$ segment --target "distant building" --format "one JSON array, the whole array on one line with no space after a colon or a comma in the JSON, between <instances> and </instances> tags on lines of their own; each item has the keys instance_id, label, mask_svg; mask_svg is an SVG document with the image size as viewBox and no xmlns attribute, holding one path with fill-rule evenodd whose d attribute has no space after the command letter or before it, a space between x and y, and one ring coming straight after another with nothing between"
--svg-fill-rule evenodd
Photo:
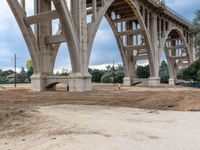
<instances>
[{"instance_id":1,"label":"distant building","mask_svg":"<svg viewBox=\"0 0 200 150\"><path fill-rule=\"evenodd\" d=\"M7 78L9 81L10 82L14 82L15 80L15 74L11 74L7 76Z\"/></svg>"}]
</instances>

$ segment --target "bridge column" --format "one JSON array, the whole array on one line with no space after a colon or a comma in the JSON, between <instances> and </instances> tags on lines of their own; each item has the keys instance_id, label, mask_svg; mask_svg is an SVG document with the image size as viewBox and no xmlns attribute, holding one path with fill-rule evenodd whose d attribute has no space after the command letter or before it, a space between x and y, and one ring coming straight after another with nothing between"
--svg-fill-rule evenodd
<instances>
[{"instance_id":1,"label":"bridge column","mask_svg":"<svg viewBox=\"0 0 200 150\"><path fill-rule=\"evenodd\" d=\"M174 61L170 60L172 61L171 64L172 62L171 69L169 71L170 76L169 81L169 85L173 85L172 86L176 85L177 77L177 66L175 65L177 65Z\"/></svg>"},{"instance_id":2,"label":"bridge column","mask_svg":"<svg viewBox=\"0 0 200 150\"><path fill-rule=\"evenodd\" d=\"M134 78L135 66L136 61L134 55L133 57L133 52L127 51L127 55L128 69L127 67L128 71L127 69L128 74L123 80L123 84L127 86L131 86L134 82Z\"/></svg>"},{"instance_id":3,"label":"bridge column","mask_svg":"<svg viewBox=\"0 0 200 150\"><path fill-rule=\"evenodd\" d=\"M52 26L51 21L45 21L35 25L35 35L38 47L39 47L40 51L39 61L40 69L38 73L34 72L33 76L31 78L32 91L43 91L47 90L46 87L46 83L45 81L47 76L52 75L53 75L53 69L54 67L52 62L53 60L53 51L50 45L47 45L45 42L45 37L52 35ZM34 11L35 15L37 15L47 11L51 11L51 3L50 1L38 0L34 0ZM51 90L54 89L53 87Z\"/></svg>"},{"instance_id":4,"label":"bridge column","mask_svg":"<svg viewBox=\"0 0 200 150\"><path fill-rule=\"evenodd\" d=\"M25 10L25 0L20 0L21 7Z\"/></svg>"},{"instance_id":5,"label":"bridge column","mask_svg":"<svg viewBox=\"0 0 200 150\"><path fill-rule=\"evenodd\" d=\"M177 75L177 66L176 59L169 58L169 61L168 62L170 63L169 72L169 77L170 75L169 81L169 85L173 85L172 86L176 85ZM171 49L171 56L176 56L176 49ZM171 47L176 46L176 40L172 40L174 41L171 41L171 46L173 46Z\"/></svg>"},{"instance_id":6,"label":"bridge column","mask_svg":"<svg viewBox=\"0 0 200 150\"><path fill-rule=\"evenodd\" d=\"M88 72L88 62L89 52L87 42L87 31L88 33L87 24L87 19L86 4L86 0L73 0L71 5L72 13L73 18L74 22L76 28L79 41L79 49L80 47L79 56L80 63L79 65L80 69L79 71L81 72L72 72L72 73L69 77L69 91L74 92L91 91L91 76ZM96 10L97 9L93 10L96 11Z\"/></svg>"},{"instance_id":7,"label":"bridge column","mask_svg":"<svg viewBox=\"0 0 200 150\"><path fill-rule=\"evenodd\" d=\"M159 56L158 39L158 33L160 34L157 29L158 25L157 27L157 15L154 13L152 13L151 17L153 18L149 18L152 20L150 26L150 31L151 31L150 33L151 41L153 52L153 60L149 60L150 74L149 82L149 86L159 86L160 84L159 69L160 61L158 56Z\"/></svg>"},{"instance_id":8,"label":"bridge column","mask_svg":"<svg viewBox=\"0 0 200 150\"><path fill-rule=\"evenodd\" d=\"M127 57L126 55L127 59L126 57L128 64L128 69L127 67L128 71L127 69L128 73L127 75L123 80L123 84L127 86L131 86L134 82L133 79L134 81L134 76L135 70L136 60L133 54L134 51L132 50L127 50L126 53ZM127 46L132 46L133 44L133 35L128 35L127 34L126 39ZM133 30L133 25L132 21L127 21L126 24L126 30Z\"/></svg>"},{"instance_id":9,"label":"bridge column","mask_svg":"<svg viewBox=\"0 0 200 150\"><path fill-rule=\"evenodd\" d=\"M195 38L193 34L191 32L190 35L190 44L189 42L191 54L192 58L192 62L195 61L196 61L196 51Z\"/></svg>"}]
</instances>

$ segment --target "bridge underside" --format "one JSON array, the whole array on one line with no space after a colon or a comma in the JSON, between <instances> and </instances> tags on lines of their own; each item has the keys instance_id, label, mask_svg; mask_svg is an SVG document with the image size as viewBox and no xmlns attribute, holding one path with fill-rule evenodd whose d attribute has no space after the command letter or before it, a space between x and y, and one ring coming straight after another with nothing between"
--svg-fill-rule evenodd
<instances>
[{"instance_id":1,"label":"bridge underside","mask_svg":"<svg viewBox=\"0 0 200 150\"><path fill-rule=\"evenodd\" d=\"M147 82L149 86L160 86L159 69L163 49L165 52L170 74L169 85L175 85L176 81L176 76L178 69L188 66L193 61L194 51L192 43L193 37L189 30L189 23L167 9L165 5L159 1L127 0L72 0L68 1L62 0L34 0L34 14L27 17L25 0L7 0L8 3L17 21L25 40L32 59L34 70L34 74L32 77L32 89L35 91L42 91L53 88L56 84L60 82L68 84L70 91L91 91L91 76L88 72L89 62L95 35L104 16L110 25L115 36L119 48L123 63L125 76L124 81L124 85L131 85L138 81L135 78L135 71L137 60L148 60L150 68L150 77ZM69 51L72 69L72 73L67 77L57 77L53 76L55 61L61 42L66 42ZM53 35L53 20L59 20L58 31Z\"/></svg>"}]
</instances>

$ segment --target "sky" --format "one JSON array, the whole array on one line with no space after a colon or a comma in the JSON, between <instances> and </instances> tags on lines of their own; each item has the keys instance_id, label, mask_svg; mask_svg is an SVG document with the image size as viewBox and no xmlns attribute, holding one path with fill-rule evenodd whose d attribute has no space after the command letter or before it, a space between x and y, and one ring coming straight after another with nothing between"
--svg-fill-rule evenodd
<instances>
[{"instance_id":1,"label":"sky","mask_svg":"<svg viewBox=\"0 0 200 150\"><path fill-rule=\"evenodd\" d=\"M13 69L13 57L16 52L17 56L17 68L19 69L24 66L25 66L25 62L30 56L25 42L18 26L12 13L7 4L6 0L1 0L0 11L0 68L5 70L6 69ZM103 19L94 41L92 52L90 60L90 67L95 68L104 68L106 64L111 64L114 60L116 64L122 64L121 59L118 47L114 36L106 20ZM167 5L178 13L186 18L191 21L194 17L194 14L197 9L200 9L200 0L165 0ZM67 48L66 43L63 43L60 48L57 57L54 72L59 71L63 69L69 69L69 71L71 67L70 60ZM32 0L26 0L28 5L27 7L28 11L28 15L32 14Z\"/></svg>"}]
</instances>

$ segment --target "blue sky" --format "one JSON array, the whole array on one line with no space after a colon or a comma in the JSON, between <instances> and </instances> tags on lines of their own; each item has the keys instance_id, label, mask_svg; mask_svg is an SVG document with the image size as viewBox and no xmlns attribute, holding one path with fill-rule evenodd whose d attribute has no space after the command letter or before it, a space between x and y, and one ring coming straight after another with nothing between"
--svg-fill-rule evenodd
<instances>
[{"instance_id":1,"label":"blue sky","mask_svg":"<svg viewBox=\"0 0 200 150\"><path fill-rule=\"evenodd\" d=\"M25 65L25 60L30 57L25 43L21 33L17 24L5 0L3 0L0 6L0 69L12 69L13 65L12 56L16 53L18 57L18 69ZM101 67L107 64L111 64L113 60L117 63L121 63L121 60L118 48L113 34L106 20L103 20L96 36L94 43L91 57L90 61L90 65L94 67ZM199 8L200 10L200 0L165 0L167 5L180 14L191 21L194 17L194 12ZM59 51L56 62L55 70L61 70L64 68L70 69L70 61L68 53L66 44L63 43ZM31 9L31 5L29 3L28 9ZM31 14L31 12L28 13ZM29 1L31 0L26 0Z\"/></svg>"}]
</instances>

